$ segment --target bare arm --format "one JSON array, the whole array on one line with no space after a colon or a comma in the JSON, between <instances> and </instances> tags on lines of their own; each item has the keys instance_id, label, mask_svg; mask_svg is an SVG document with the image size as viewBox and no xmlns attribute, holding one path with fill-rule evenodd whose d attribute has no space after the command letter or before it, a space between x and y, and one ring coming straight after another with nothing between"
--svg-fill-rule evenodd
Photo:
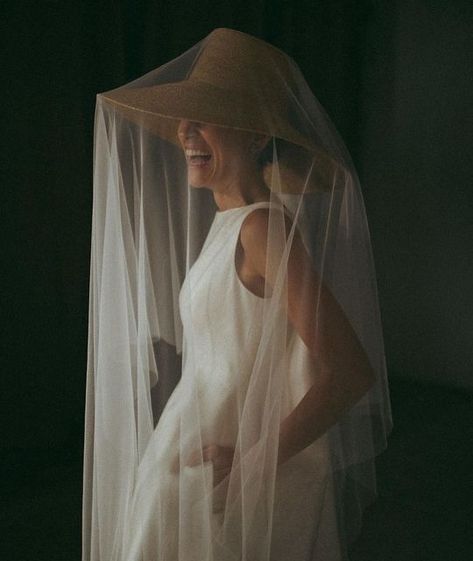
<instances>
[{"instance_id":1,"label":"bare arm","mask_svg":"<svg viewBox=\"0 0 473 561\"><path fill-rule=\"evenodd\" d=\"M321 367L317 380L296 407L281 423L280 431L279 464L284 462L320 437L352 406L367 392L374 382L375 376L367 356L345 314L328 288L323 285L314 269L302 241L296 232L292 245L287 266L287 288L288 292L287 311L289 320L308 348L311 355ZM253 270L271 286L274 278L265 278L267 255L268 212L264 209L259 209L250 214L244 222L241 232L241 239L247 261ZM317 304L318 314L314 313Z\"/></svg>"}]
</instances>

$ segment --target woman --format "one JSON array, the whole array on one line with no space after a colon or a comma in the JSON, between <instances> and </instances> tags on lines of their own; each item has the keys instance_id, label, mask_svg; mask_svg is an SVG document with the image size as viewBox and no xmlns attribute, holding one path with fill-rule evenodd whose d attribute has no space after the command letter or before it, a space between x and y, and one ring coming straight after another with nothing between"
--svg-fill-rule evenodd
<instances>
[{"instance_id":1,"label":"woman","mask_svg":"<svg viewBox=\"0 0 473 561\"><path fill-rule=\"evenodd\" d=\"M219 29L173 62L124 87L99 95L96 126L94 225L91 288L91 310L84 516L84 559L151 560L336 560L346 558L346 544L357 534L362 508L374 497L373 456L383 449L390 422L383 349L366 221L356 174L341 142L292 61L280 51L259 40L233 30ZM165 381L173 367L163 351L163 341L173 346L182 358L182 374L162 412L153 411L152 387Z\"/></svg>"}]
</instances>

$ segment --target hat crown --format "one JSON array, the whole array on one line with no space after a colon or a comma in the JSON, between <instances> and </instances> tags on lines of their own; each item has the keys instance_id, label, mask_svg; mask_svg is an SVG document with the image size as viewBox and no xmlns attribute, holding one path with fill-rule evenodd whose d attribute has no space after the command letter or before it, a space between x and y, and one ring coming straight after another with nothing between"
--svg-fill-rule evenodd
<instances>
[{"instance_id":1,"label":"hat crown","mask_svg":"<svg viewBox=\"0 0 473 561\"><path fill-rule=\"evenodd\" d=\"M188 76L188 80L204 82L226 90L234 89L258 96L263 95L266 102L285 97L290 78L289 67L289 57L275 47L261 40L241 32L225 28L218 28L212 32L205 38L200 52Z\"/></svg>"}]
</instances>

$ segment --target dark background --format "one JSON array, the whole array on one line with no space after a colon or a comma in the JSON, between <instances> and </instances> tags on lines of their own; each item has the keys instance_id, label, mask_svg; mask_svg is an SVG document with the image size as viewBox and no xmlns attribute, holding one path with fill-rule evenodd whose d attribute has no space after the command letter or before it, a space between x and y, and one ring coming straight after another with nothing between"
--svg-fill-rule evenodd
<instances>
[{"instance_id":1,"label":"dark background","mask_svg":"<svg viewBox=\"0 0 473 561\"><path fill-rule=\"evenodd\" d=\"M468 522L472 518L471 479L473 360L473 155L473 5L471 1L409 0L266 0L215 2L191 0L73 1L36 0L2 7L2 165L2 302L3 330L1 480L5 498L1 512L8 560L79 559L82 440L87 340L88 280L92 190L92 152L95 94L123 84L170 60L206 36L214 27L231 27L260 37L283 49L297 61L310 86L344 138L359 172L371 231L392 393L395 429L387 452L380 457L380 500L353 555L355 560L446 559L471 561Z\"/></svg>"}]
</instances>

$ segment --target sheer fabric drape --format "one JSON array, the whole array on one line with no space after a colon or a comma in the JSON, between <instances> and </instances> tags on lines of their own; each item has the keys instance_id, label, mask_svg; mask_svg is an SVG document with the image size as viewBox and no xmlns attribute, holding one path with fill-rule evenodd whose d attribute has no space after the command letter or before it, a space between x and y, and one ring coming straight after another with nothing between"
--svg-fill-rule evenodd
<instances>
[{"instance_id":1,"label":"sheer fabric drape","mask_svg":"<svg viewBox=\"0 0 473 561\"><path fill-rule=\"evenodd\" d=\"M178 58L125 86L96 96L93 221L91 258L84 487L84 534L83 561L325 560L346 559L346 547L359 531L363 508L376 496L374 457L384 449L391 424L382 333L368 224L357 174L343 143L294 62L282 52L258 40L232 30L218 30ZM280 424L327 370L337 377L337 366L314 358L287 316L288 266L296 241L302 240L322 289L330 291L348 319L376 374L376 383L315 442L283 464L277 465ZM271 198L263 207L268 214L267 277L272 279L263 296L254 295L240 283L233 258L242 221L252 207L219 212L210 191L189 186L186 159L175 135L178 124L184 118L236 130L253 130L271 137L264 172ZM206 460L202 448L215 444L235 449L231 474L215 486L213 463ZM313 330L324 329L321 292L302 302L313 318ZM179 87L192 82L192 104ZM246 48L245 65L238 58Z\"/></svg>"}]
</instances>

